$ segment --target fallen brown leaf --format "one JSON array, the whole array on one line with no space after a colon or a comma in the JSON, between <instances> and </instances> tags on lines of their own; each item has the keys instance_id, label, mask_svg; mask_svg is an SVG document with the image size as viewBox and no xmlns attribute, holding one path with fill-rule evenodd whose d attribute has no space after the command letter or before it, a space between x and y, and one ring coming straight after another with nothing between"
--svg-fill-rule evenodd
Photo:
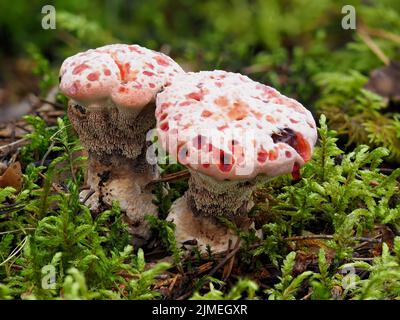
<instances>
[{"instance_id":1,"label":"fallen brown leaf","mask_svg":"<svg viewBox=\"0 0 400 320\"><path fill-rule=\"evenodd\" d=\"M21 189L22 185L22 173L21 166L19 162L15 162L5 170L5 171L0 177L0 186L1 188L8 187L12 187L18 191Z\"/></svg>"}]
</instances>

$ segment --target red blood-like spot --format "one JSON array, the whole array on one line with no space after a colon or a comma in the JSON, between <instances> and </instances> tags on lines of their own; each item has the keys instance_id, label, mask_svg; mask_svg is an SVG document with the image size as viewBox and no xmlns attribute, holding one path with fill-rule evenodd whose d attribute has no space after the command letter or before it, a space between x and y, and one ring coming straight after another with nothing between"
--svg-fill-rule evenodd
<instances>
[{"instance_id":1,"label":"red blood-like spot","mask_svg":"<svg viewBox=\"0 0 400 320\"><path fill-rule=\"evenodd\" d=\"M301 179L300 168L299 164L297 163L295 163L292 170L292 176L293 180L298 181Z\"/></svg>"},{"instance_id":2,"label":"red blood-like spot","mask_svg":"<svg viewBox=\"0 0 400 320\"><path fill-rule=\"evenodd\" d=\"M91 81L97 81L99 78L99 72L92 72L94 73L90 73L87 77L88 80Z\"/></svg>"},{"instance_id":3,"label":"red blood-like spot","mask_svg":"<svg viewBox=\"0 0 400 320\"><path fill-rule=\"evenodd\" d=\"M266 118L267 121L273 124L277 123L276 122L275 118L270 115L267 115Z\"/></svg>"},{"instance_id":4,"label":"red blood-like spot","mask_svg":"<svg viewBox=\"0 0 400 320\"><path fill-rule=\"evenodd\" d=\"M120 63L114 55L113 58L120 72L120 77L121 81L125 81L126 80L126 76L129 71L130 66L127 62L125 65Z\"/></svg>"},{"instance_id":5,"label":"red blood-like spot","mask_svg":"<svg viewBox=\"0 0 400 320\"><path fill-rule=\"evenodd\" d=\"M79 74L84 70L88 68L89 68L89 66L83 63L84 64L81 64L75 67L72 72L73 75Z\"/></svg>"},{"instance_id":6,"label":"red blood-like spot","mask_svg":"<svg viewBox=\"0 0 400 320\"><path fill-rule=\"evenodd\" d=\"M154 65L150 63L145 63L147 67L148 66L150 69L154 69Z\"/></svg>"},{"instance_id":7,"label":"red blood-like spot","mask_svg":"<svg viewBox=\"0 0 400 320\"><path fill-rule=\"evenodd\" d=\"M211 164L206 163L202 164L203 167L207 169L208 167L209 169L210 165Z\"/></svg>"},{"instance_id":8,"label":"red blood-like spot","mask_svg":"<svg viewBox=\"0 0 400 320\"><path fill-rule=\"evenodd\" d=\"M210 142L207 146L207 151L210 152L214 149L214 147Z\"/></svg>"},{"instance_id":9,"label":"red blood-like spot","mask_svg":"<svg viewBox=\"0 0 400 320\"><path fill-rule=\"evenodd\" d=\"M274 149L272 150L270 150L268 155L269 159L269 160L273 161L277 159L278 158L278 154L276 150Z\"/></svg>"},{"instance_id":10,"label":"red blood-like spot","mask_svg":"<svg viewBox=\"0 0 400 320\"><path fill-rule=\"evenodd\" d=\"M262 117L262 113L261 113L257 111L252 110L251 112L256 118L256 119L260 120Z\"/></svg>"},{"instance_id":11,"label":"red blood-like spot","mask_svg":"<svg viewBox=\"0 0 400 320\"><path fill-rule=\"evenodd\" d=\"M110 76L111 75L111 71L109 69L105 69L104 71L104 75L106 76Z\"/></svg>"},{"instance_id":12,"label":"red blood-like spot","mask_svg":"<svg viewBox=\"0 0 400 320\"><path fill-rule=\"evenodd\" d=\"M193 103L190 101L185 101L180 103L179 102L179 106L187 106Z\"/></svg>"},{"instance_id":13,"label":"red blood-like spot","mask_svg":"<svg viewBox=\"0 0 400 320\"><path fill-rule=\"evenodd\" d=\"M163 131L168 131L169 129L169 123L167 122L163 122L165 123L160 124L160 129Z\"/></svg>"},{"instance_id":14,"label":"red blood-like spot","mask_svg":"<svg viewBox=\"0 0 400 320\"><path fill-rule=\"evenodd\" d=\"M260 84L259 86L258 84L256 88L262 91L264 96L267 98L271 98L277 96L277 92L273 89L272 88L265 85Z\"/></svg>"},{"instance_id":15,"label":"red blood-like spot","mask_svg":"<svg viewBox=\"0 0 400 320\"><path fill-rule=\"evenodd\" d=\"M263 163L265 163L268 158L268 152L265 150L261 148L261 149L257 154L257 158L258 162Z\"/></svg>"},{"instance_id":16,"label":"red blood-like spot","mask_svg":"<svg viewBox=\"0 0 400 320\"><path fill-rule=\"evenodd\" d=\"M141 54L143 53L139 50L140 49L134 46L130 46L129 49L131 52L135 52L139 54Z\"/></svg>"},{"instance_id":17,"label":"red blood-like spot","mask_svg":"<svg viewBox=\"0 0 400 320\"><path fill-rule=\"evenodd\" d=\"M232 156L228 154L227 154L222 150L220 150L219 155L219 159L218 168L219 168L221 172L230 172L234 164L234 160Z\"/></svg>"},{"instance_id":18,"label":"red blood-like spot","mask_svg":"<svg viewBox=\"0 0 400 320\"><path fill-rule=\"evenodd\" d=\"M119 87L118 91L121 93L128 92L128 88L124 87L120 86L122 87Z\"/></svg>"},{"instance_id":19,"label":"red blood-like spot","mask_svg":"<svg viewBox=\"0 0 400 320\"><path fill-rule=\"evenodd\" d=\"M177 121L181 120L182 116L182 114L177 114L175 115L174 115L173 119Z\"/></svg>"},{"instance_id":20,"label":"red blood-like spot","mask_svg":"<svg viewBox=\"0 0 400 320\"><path fill-rule=\"evenodd\" d=\"M296 133L296 146L295 148L297 152L298 152L305 162L309 161L311 158L311 150L310 146L306 140L300 133Z\"/></svg>"},{"instance_id":21,"label":"red blood-like spot","mask_svg":"<svg viewBox=\"0 0 400 320\"><path fill-rule=\"evenodd\" d=\"M156 85L153 83L149 83L149 87L151 88L155 88Z\"/></svg>"},{"instance_id":22,"label":"red blood-like spot","mask_svg":"<svg viewBox=\"0 0 400 320\"><path fill-rule=\"evenodd\" d=\"M80 88L80 81L78 80L76 81L74 81L69 91L70 95L74 95L77 94Z\"/></svg>"},{"instance_id":23,"label":"red blood-like spot","mask_svg":"<svg viewBox=\"0 0 400 320\"><path fill-rule=\"evenodd\" d=\"M290 158L292 155L290 151L285 151L285 156L288 158Z\"/></svg>"},{"instance_id":24,"label":"red blood-like spot","mask_svg":"<svg viewBox=\"0 0 400 320\"><path fill-rule=\"evenodd\" d=\"M165 119L169 116L168 115L167 113L163 113L160 117L160 121L166 120Z\"/></svg>"},{"instance_id":25,"label":"red blood-like spot","mask_svg":"<svg viewBox=\"0 0 400 320\"><path fill-rule=\"evenodd\" d=\"M198 101L201 101L203 97L203 93L201 92L193 92L191 93L187 95L186 94L186 98L191 99Z\"/></svg>"},{"instance_id":26,"label":"red blood-like spot","mask_svg":"<svg viewBox=\"0 0 400 320\"><path fill-rule=\"evenodd\" d=\"M233 103L233 107L231 109L228 113L228 117L233 120L238 120L236 121L242 120L247 116L248 112L248 105L242 101L238 99Z\"/></svg>"},{"instance_id":27,"label":"red blood-like spot","mask_svg":"<svg viewBox=\"0 0 400 320\"><path fill-rule=\"evenodd\" d=\"M225 124L225 125L217 127L218 130L221 131L225 130L225 129L229 128L229 126Z\"/></svg>"},{"instance_id":28,"label":"red blood-like spot","mask_svg":"<svg viewBox=\"0 0 400 320\"><path fill-rule=\"evenodd\" d=\"M147 71L143 71L142 73L147 76L151 76L150 77L154 75L154 73L152 72Z\"/></svg>"},{"instance_id":29,"label":"red blood-like spot","mask_svg":"<svg viewBox=\"0 0 400 320\"><path fill-rule=\"evenodd\" d=\"M164 66L168 66L169 64L168 60L164 57L159 55L159 56L154 57L154 58L159 65Z\"/></svg>"},{"instance_id":30,"label":"red blood-like spot","mask_svg":"<svg viewBox=\"0 0 400 320\"><path fill-rule=\"evenodd\" d=\"M222 96L220 96L214 101L217 106L224 107L228 106L229 102L230 101L226 98L228 97Z\"/></svg>"},{"instance_id":31,"label":"red blood-like spot","mask_svg":"<svg viewBox=\"0 0 400 320\"><path fill-rule=\"evenodd\" d=\"M294 119L290 118L289 120L291 120L289 121L295 124L299 123L300 122Z\"/></svg>"},{"instance_id":32,"label":"red blood-like spot","mask_svg":"<svg viewBox=\"0 0 400 320\"><path fill-rule=\"evenodd\" d=\"M211 116L213 113L207 110L204 110L201 114L202 117L206 117L206 118Z\"/></svg>"},{"instance_id":33,"label":"red blood-like spot","mask_svg":"<svg viewBox=\"0 0 400 320\"><path fill-rule=\"evenodd\" d=\"M161 105L159 109L158 111L157 109L157 114L161 114L166 111L166 108L167 110L169 105L167 104L161 104Z\"/></svg>"},{"instance_id":34,"label":"red blood-like spot","mask_svg":"<svg viewBox=\"0 0 400 320\"><path fill-rule=\"evenodd\" d=\"M134 88L137 89L142 89L142 85L139 83L131 86Z\"/></svg>"}]
</instances>

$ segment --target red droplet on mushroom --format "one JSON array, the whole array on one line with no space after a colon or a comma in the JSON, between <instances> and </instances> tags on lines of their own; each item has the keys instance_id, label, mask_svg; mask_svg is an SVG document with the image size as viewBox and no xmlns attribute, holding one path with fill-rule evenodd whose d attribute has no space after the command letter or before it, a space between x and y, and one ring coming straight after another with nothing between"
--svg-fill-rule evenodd
<instances>
[{"instance_id":1,"label":"red droplet on mushroom","mask_svg":"<svg viewBox=\"0 0 400 320\"><path fill-rule=\"evenodd\" d=\"M168 116L168 114L166 113L164 113L160 116L159 120L161 121L165 120Z\"/></svg>"},{"instance_id":2,"label":"red droplet on mushroom","mask_svg":"<svg viewBox=\"0 0 400 320\"><path fill-rule=\"evenodd\" d=\"M201 92L193 92L185 96L189 99L192 99L197 101L201 101L201 100L203 97L203 93Z\"/></svg>"},{"instance_id":3,"label":"red droplet on mushroom","mask_svg":"<svg viewBox=\"0 0 400 320\"><path fill-rule=\"evenodd\" d=\"M225 124L225 125L217 127L218 130L221 131L225 130L225 129L229 128L229 126Z\"/></svg>"},{"instance_id":4,"label":"red droplet on mushroom","mask_svg":"<svg viewBox=\"0 0 400 320\"><path fill-rule=\"evenodd\" d=\"M211 116L213 113L207 110L204 110L201 114L201 116L206 118Z\"/></svg>"},{"instance_id":5,"label":"red droplet on mushroom","mask_svg":"<svg viewBox=\"0 0 400 320\"><path fill-rule=\"evenodd\" d=\"M143 71L142 73L147 76L151 76L149 77L154 76L154 73L152 72L147 71Z\"/></svg>"},{"instance_id":6,"label":"red droplet on mushroom","mask_svg":"<svg viewBox=\"0 0 400 320\"><path fill-rule=\"evenodd\" d=\"M87 77L88 80L91 81L97 81L99 78L99 72L92 72L94 73L90 73Z\"/></svg>"},{"instance_id":7,"label":"red droplet on mushroom","mask_svg":"<svg viewBox=\"0 0 400 320\"><path fill-rule=\"evenodd\" d=\"M229 103L229 99L228 101L227 97L223 96L220 96L214 101L217 106L222 107L227 107Z\"/></svg>"},{"instance_id":8,"label":"red droplet on mushroom","mask_svg":"<svg viewBox=\"0 0 400 320\"><path fill-rule=\"evenodd\" d=\"M182 114L177 114L173 116L173 119L177 121L180 121L182 117Z\"/></svg>"},{"instance_id":9,"label":"red droplet on mushroom","mask_svg":"<svg viewBox=\"0 0 400 320\"><path fill-rule=\"evenodd\" d=\"M159 65L164 66L168 66L169 64L168 60L164 57L160 55L155 57L154 58Z\"/></svg>"},{"instance_id":10,"label":"red droplet on mushroom","mask_svg":"<svg viewBox=\"0 0 400 320\"><path fill-rule=\"evenodd\" d=\"M268 152L265 150L261 148L261 149L257 154L257 158L258 162L263 163L265 163L268 158Z\"/></svg>"},{"instance_id":11,"label":"red droplet on mushroom","mask_svg":"<svg viewBox=\"0 0 400 320\"><path fill-rule=\"evenodd\" d=\"M285 151L285 156L288 158L290 158L292 155L290 151Z\"/></svg>"},{"instance_id":12,"label":"red droplet on mushroom","mask_svg":"<svg viewBox=\"0 0 400 320\"><path fill-rule=\"evenodd\" d=\"M298 181L301 179L300 168L299 164L298 163L294 163L292 171L292 176L293 180Z\"/></svg>"},{"instance_id":13,"label":"red droplet on mushroom","mask_svg":"<svg viewBox=\"0 0 400 320\"><path fill-rule=\"evenodd\" d=\"M192 104L192 102L190 101L184 101L180 103L179 102L179 106L187 106Z\"/></svg>"},{"instance_id":14,"label":"red droplet on mushroom","mask_svg":"<svg viewBox=\"0 0 400 320\"><path fill-rule=\"evenodd\" d=\"M151 88L155 88L157 86L153 83L149 83L149 87Z\"/></svg>"},{"instance_id":15,"label":"red droplet on mushroom","mask_svg":"<svg viewBox=\"0 0 400 320\"><path fill-rule=\"evenodd\" d=\"M271 149L273 150L270 150L268 154L269 160L273 161L277 159L278 158L278 154L276 150L275 149Z\"/></svg>"},{"instance_id":16,"label":"red droplet on mushroom","mask_svg":"<svg viewBox=\"0 0 400 320\"><path fill-rule=\"evenodd\" d=\"M147 66L151 69L153 70L154 69L154 65L150 63L145 63L146 65Z\"/></svg>"},{"instance_id":17,"label":"red droplet on mushroom","mask_svg":"<svg viewBox=\"0 0 400 320\"><path fill-rule=\"evenodd\" d=\"M311 149L309 144L300 133L296 133L296 137L297 145L295 149L296 149L305 162L309 161L311 158Z\"/></svg>"},{"instance_id":18,"label":"red droplet on mushroom","mask_svg":"<svg viewBox=\"0 0 400 320\"><path fill-rule=\"evenodd\" d=\"M169 123L167 122L165 122L160 125L160 129L164 131L168 131L169 129Z\"/></svg>"},{"instance_id":19,"label":"red droplet on mushroom","mask_svg":"<svg viewBox=\"0 0 400 320\"><path fill-rule=\"evenodd\" d=\"M69 94L73 96L77 94L79 90L80 86L80 82L78 79L76 82L75 80L69 90Z\"/></svg>"},{"instance_id":20,"label":"red droplet on mushroom","mask_svg":"<svg viewBox=\"0 0 400 320\"><path fill-rule=\"evenodd\" d=\"M236 100L233 104L233 105L232 109L228 112L228 117L233 120L241 120L245 118L248 114L248 105L242 101L240 100Z\"/></svg>"},{"instance_id":21,"label":"red droplet on mushroom","mask_svg":"<svg viewBox=\"0 0 400 320\"><path fill-rule=\"evenodd\" d=\"M228 154L227 154L222 150L220 150L219 153L219 159L215 159L218 161L218 168L219 168L221 172L230 172L234 164L234 160L232 156Z\"/></svg>"},{"instance_id":22,"label":"red droplet on mushroom","mask_svg":"<svg viewBox=\"0 0 400 320\"><path fill-rule=\"evenodd\" d=\"M267 121L273 124L277 123L276 122L275 118L270 115L267 115L266 118Z\"/></svg>"},{"instance_id":23,"label":"red droplet on mushroom","mask_svg":"<svg viewBox=\"0 0 400 320\"><path fill-rule=\"evenodd\" d=\"M256 118L256 119L260 120L262 118L262 114L263 113L259 112L252 110L251 112Z\"/></svg>"},{"instance_id":24,"label":"red droplet on mushroom","mask_svg":"<svg viewBox=\"0 0 400 320\"><path fill-rule=\"evenodd\" d=\"M142 54L142 51L137 48L138 47L131 45L133 46L129 46L129 50L132 52L135 52L139 54Z\"/></svg>"},{"instance_id":25,"label":"red droplet on mushroom","mask_svg":"<svg viewBox=\"0 0 400 320\"><path fill-rule=\"evenodd\" d=\"M120 63L116 60L115 61L115 62L120 72L120 76L122 82L123 81L125 80L125 70L122 64Z\"/></svg>"},{"instance_id":26,"label":"red droplet on mushroom","mask_svg":"<svg viewBox=\"0 0 400 320\"><path fill-rule=\"evenodd\" d=\"M81 64L77 66L73 69L72 74L75 75L79 74L84 70L90 67L88 65L83 63L84 64Z\"/></svg>"},{"instance_id":27,"label":"red droplet on mushroom","mask_svg":"<svg viewBox=\"0 0 400 320\"><path fill-rule=\"evenodd\" d=\"M111 71L109 69L105 69L104 71L104 75L106 76L110 76L111 75Z\"/></svg>"},{"instance_id":28,"label":"red droplet on mushroom","mask_svg":"<svg viewBox=\"0 0 400 320\"><path fill-rule=\"evenodd\" d=\"M294 119L290 118L289 117L290 122L295 124L298 123L300 122Z\"/></svg>"}]
</instances>

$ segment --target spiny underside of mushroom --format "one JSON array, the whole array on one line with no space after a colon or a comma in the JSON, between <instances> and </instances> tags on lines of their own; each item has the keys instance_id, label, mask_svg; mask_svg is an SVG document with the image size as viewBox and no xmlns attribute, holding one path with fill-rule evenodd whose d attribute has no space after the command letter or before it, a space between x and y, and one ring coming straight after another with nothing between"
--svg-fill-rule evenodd
<instances>
[{"instance_id":1,"label":"spiny underside of mushroom","mask_svg":"<svg viewBox=\"0 0 400 320\"><path fill-rule=\"evenodd\" d=\"M255 181L242 181L238 182L234 181L222 181L214 182L211 178L204 175L192 172L189 182L189 187L186 196L188 205L195 215L212 216L218 216L233 217L237 215L243 215L247 213L251 207L251 195L255 187Z\"/></svg>"},{"instance_id":2,"label":"spiny underside of mushroom","mask_svg":"<svg viewBox=\"0 0 400 320\"><path fill-rule=\"evenodd\" d=\"M101 107L95 110L83 107L76 103L71 101L68 107L68 116L82 143L88 151L88 152L105 161L112 155L119 155L134 160L144 153L144 142L146 138L146 133L155 126L154 112L155 108L153 102L137 113L129 112L124 112L116 108Z\"/></svg>"}]
</instances>

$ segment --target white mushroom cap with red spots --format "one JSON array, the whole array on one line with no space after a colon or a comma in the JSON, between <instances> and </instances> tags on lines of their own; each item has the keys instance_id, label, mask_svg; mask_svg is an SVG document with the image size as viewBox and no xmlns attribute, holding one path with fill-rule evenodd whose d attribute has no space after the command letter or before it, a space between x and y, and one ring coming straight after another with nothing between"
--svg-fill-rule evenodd
<instances>
[{"instance_id":1,"label":"white mushroom cap with red spots","mask_svg":"<svg viewBox=\"0 0 400 320\"><path fill-rule=\"evenodd\" d=\"M169 57L161 53L136 45L114 44L86 51L67 58L60 69L60 89L67 96L85 105L95 104L100 101L111 99L116 105L128 108L135 108L140 109L155 99L155 95L175 76L183 71L181 67Z\"/></svg>"},{"instance_id":2,"label":"white mushroom cap with red spots","mask_svg":"<svg viewBox=\"0 0 400 320\"><path fill-rule=\"evenodd\" d=\"M271 177L289 173L296 170L311 158L313 147L317 139L316 125L311 113L298 102L281 94L277 90L254 81L240 74L216 70L178 75L163 92L157 95L156 104L157 131L162 147L181 163L193 170L200 172L219 180L240 180L251 179L261 174Z\"/></svg>"}]
</instances>

